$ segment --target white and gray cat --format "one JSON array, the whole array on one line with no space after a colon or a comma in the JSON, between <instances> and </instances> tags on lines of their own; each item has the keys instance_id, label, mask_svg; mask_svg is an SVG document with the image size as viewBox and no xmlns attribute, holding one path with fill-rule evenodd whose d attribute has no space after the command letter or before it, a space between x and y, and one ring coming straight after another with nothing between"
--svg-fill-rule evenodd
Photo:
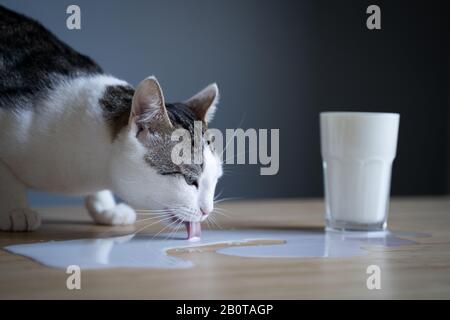
<instances>
[{"instance_id":1,"label":"white and gray cat","mask_svg":"<svg viewBox=\"0 0 450 320\"><path fill-rule=\"evenodd\" d=\"M136 218L135 208L161 210L167 213L169 221L185 222L189 238L200 235L200 224L213 210L215 188L222 171L220 160L203 135L203 164L175 165L171 159L171 133L178 128L185 128L193 135L194 121L202 121L205 125L212 119L218 100L218 88L214 83L183 103L166 103L158 81L153 76L143 80L135 90L126 82L105 74L100 67L89 58L78 53L62 42L37 22L0 6L0 231L24 231L37 229L41 223L38 213L28 207L26 193L27 188L57 193L86 196L86 208L96 223L111 225L133 224ZM113 192L130 205L115 202Z\"/></svg>"}]
</instances>

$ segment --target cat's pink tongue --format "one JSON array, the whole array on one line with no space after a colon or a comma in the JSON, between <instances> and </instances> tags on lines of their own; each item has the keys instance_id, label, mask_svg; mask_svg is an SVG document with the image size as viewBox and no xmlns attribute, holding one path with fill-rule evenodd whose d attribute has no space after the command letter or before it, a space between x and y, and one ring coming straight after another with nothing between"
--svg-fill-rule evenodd
<instances>
[{"instance_id":1,"label":"cat's pink tongue","mask_svg":"<svg viewBox=\"0 0 450 320\"><path fill-rule=\"evenodd\" d=\"M201 232L201 226L200 222L185 222L186 227L189 241L198 241L200 240Z\"/></svg>"}]
</instances>

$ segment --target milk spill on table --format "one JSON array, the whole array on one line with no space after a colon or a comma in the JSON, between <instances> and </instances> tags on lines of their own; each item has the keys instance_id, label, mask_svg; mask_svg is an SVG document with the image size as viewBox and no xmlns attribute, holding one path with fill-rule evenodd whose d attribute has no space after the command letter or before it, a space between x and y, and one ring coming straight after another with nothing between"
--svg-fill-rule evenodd
<instances>
[{"instance_id":1,"label":"milk spill on table","mask_svg":"<svg viewBox=\"0 0 450 320\"><path fill-rule=\"evenodd\" d=\"M132 235L104 238L41 242L37 243L13 245L4 248L8 251L30 258L46 266L65 269L70 265L77 265L82 269L127 268L147 268L170 269L188 268L194 265L189 259L167 254L168 249L186 248L182 251L201 251L201 247L214 244L224 244L228 246L217 249L219 254L243 257L262 258L303 258L316 257L329 258L362 256L370 253L366 248L372 246L393 247L414 245L418 243L402 237L415 238L424 236L414 233L370 232L350 232L344 233L317 231L293 230L205 230L202 235L202 239L197 242L191 242L184 239L184 233L177 233L168 238L171 234L163 234L156 237L149 235ZM244 245L248 240L282 240L281 244Z\"/></svg>"}]
</instances>

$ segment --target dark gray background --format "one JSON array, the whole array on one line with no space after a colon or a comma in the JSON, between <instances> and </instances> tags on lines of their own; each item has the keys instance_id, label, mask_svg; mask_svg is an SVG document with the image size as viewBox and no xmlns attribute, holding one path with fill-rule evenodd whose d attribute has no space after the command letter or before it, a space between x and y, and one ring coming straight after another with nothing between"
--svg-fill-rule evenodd
<instances>
[{"instance_id":1,"label":"dark gray background","mask_svg":"<svg viewBox=\"0 0 450 320\"><path fill-rule=\"evenodd\" d=\"M322 195L322 177L319 144L318 114L322 111L344 110L400 112L401 120L398 153L393 172L392 193L397 195L444 194L450 189L450 113L449 14L442 1L423 2L403 1L312 1L286 0L276 1L246 0L82 1L0 1L2 4L39 20L59 37L79 51L92 57L108 72L135 85L148 75L155 74L161 82L168 101L183 100L211 82L218 82L222 98L213 126L223 129L237 127L243 118L243 128L280 128L280 170L277 176L259 176L259 166L226 166L229 172L220 183L218 190L223 190L223 197L309 197ZM66 9L69 4L79 4L82 12L82 31L71 31L65 28ZM382 10L382 30L370 31L366 28L366 7L375 2ZM32 193L33 203L61 202L67 199Z\"/></svg>"}]
</instances>

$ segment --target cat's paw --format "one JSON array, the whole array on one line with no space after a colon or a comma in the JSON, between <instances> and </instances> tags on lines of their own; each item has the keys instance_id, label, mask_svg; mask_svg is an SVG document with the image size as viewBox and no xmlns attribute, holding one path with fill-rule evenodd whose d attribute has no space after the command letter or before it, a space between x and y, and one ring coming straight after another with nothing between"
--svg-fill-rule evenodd
<instances>
[{"instance_id":1,"label":"cat's paw","mask_svg":"<svg viewBox=\"0 0 450 320\"><path fill-rule=\"evenodd\" d=\"M0 214L0 230L5 231L30 231L35 230L41 225L41 220L39 214L35 211L28 208L18 208L10 211L6 214Z\"/></svg>"},{"instance_id":2,"label":"cat's paw","mask_svg":"<svg viewBox=\"0 0 450 320\"><path fill-rule=\"evenodd\" d=\"M95 222L99 224L110 225L128 225L133 224L136 220L136 214L134 210L130 207L124 203L120 203L111 208L103 210L99 212L90 212Z\"/></svg>"}]
</instances>

